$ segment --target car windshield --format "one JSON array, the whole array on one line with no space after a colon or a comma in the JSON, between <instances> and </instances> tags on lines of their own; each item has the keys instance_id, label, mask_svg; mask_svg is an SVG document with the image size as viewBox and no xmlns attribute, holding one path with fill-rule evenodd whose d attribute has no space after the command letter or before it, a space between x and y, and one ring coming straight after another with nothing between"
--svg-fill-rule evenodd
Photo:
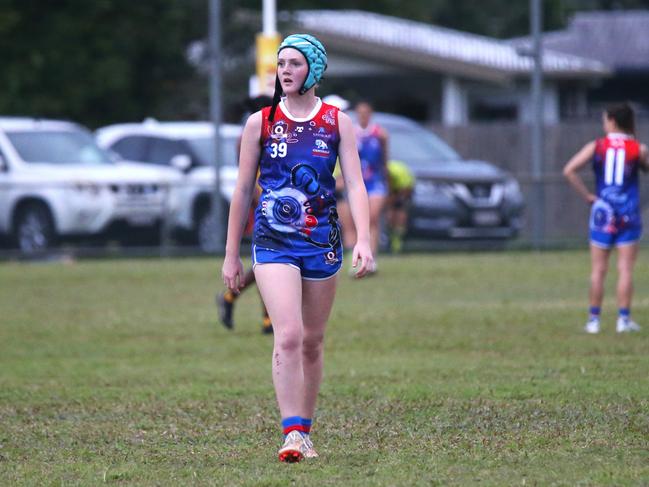
<instances>
[{"instance_id":1,"label":"car windshield","mask_svg":"<svg viewBox=\"0 0 649 487\"><path fill-rule=\"evenodd\" d=\"M211 137L199 138L189 139L188 142L193 151L197 154L200 164L210 166L214 165L215 155L215 148L214 139ZM237 137L222 137L221 140L223 143L223 159L222 164L228 166L236 166L238 157L237 150Z\"/></svg>"},{"instance_id":2,"label":"car windshield","mask_svg":"<svg viewBox=\"0 0 649 487\"><path fill-rule=\"evenodd\" d=\"M72 164L96 165L113 164L109 155L95 144L94 139L88 134L82 131L71 131L9 131L5 133L22 159L29 163Z\"/></svg>"},{"instance_id":3,"label":"car windshield","mask_svg":"<svg viewBox=\"0 0 649 487\"><path fill-rule=\"evenodd\" d=\"M460 156L449 146L435 135L423 129L416 128L394 127L385 126L389 136L389 142L390 158L403 161L411 165L430 165L431 163L448 162L456 162L461 160Z\"/></svg>"}]
</instances>

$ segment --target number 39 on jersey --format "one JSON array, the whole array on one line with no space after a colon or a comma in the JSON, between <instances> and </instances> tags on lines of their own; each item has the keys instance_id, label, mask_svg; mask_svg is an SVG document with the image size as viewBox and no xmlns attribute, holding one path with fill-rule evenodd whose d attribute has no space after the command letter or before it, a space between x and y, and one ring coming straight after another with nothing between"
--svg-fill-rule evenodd
<instances>
[{"instance_id":1,"label":"number 39 on jersey","mask_svg":"<svg viewBox=\"0 0 649 487\"><path fill-rule=\"evenodd\" d=\"M279 157L281 158L286 157L287 153L287 142L275 142L270 145L270 157L275 158Z\"/></svg>"}]
</instances>

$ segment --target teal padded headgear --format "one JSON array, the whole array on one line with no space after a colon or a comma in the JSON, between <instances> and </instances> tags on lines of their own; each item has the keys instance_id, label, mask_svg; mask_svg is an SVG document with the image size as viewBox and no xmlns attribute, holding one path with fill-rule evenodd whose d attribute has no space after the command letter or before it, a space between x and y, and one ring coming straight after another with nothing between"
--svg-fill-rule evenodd
<instances>
[{"instance_id":1,"label":"teal padded headgear","mask_svg":"<svg viewBox=\"0 0 649 487\"><path fill-rule=\"evenodd\" d=\"M314 86L319 83L327 67L327 54L323 45L318 39L311 35L307 34L292 34L285 38L280 45L278 49L278 55L281 50L289 47L297 50L306 58L309 69L307 76L302 86L299 91L301 95L305 93ZM269 120L273 122L276 109L280 101L282 92L281 84L279 79L276 75L275 90L269 116Z\"/></svg>"},{"instance_id":2,"label":"teal padded headgear","mask_svg":"<svg viewBox=\"0 0 649 487\"><path fill-rule=\"evenodd\" d=\"M323 45L318 39L311 35L307 34L292 34L285 38L279 46L278 53L285 48L294 48L304 55L307 61L309 68L308 74L300 90L300 94L303 94L314 86L319 83L327 67L327 54Z\"/></svg>"}]
</instances>

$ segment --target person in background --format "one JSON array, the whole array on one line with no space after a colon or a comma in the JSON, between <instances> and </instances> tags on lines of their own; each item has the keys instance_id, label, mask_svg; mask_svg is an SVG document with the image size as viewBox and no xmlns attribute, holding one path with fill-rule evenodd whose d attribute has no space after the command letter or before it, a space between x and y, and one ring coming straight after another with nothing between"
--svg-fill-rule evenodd
<instances>
[{"instance_id":1,"label":"person in background","mask_svg":"<svg viewBox=\"0 0 649 487\"><path fill-rule=\"evenodd\" d=\"M355 109L357 120L355 124L355 131L363 178L369 198L370 208L370 225L371 245L373 256L377 256L379 244L381 217L389 191L389 185L387 171L388 145L388 133L377 124L372 122L373 109L370 103L362 101L355 104ZM343 232L343 236L346 249L356 241L355 229L352 223L348 206L344 199L339 206L339 211ZM338 178L338 188L339 194L343 189L342 180ZM374 266L369 272L374 273L377 269L375 260Z\"/></svg>"},{"instance_id":2,"label":"person in background","mask_svg":"<svg viewBox=\"0 0 649 487\"><path fill-rule=\"evenodd\" d=\"M605 136L588 143L568 161L563 170L564 175L580 196L591 206L589 227L590 232L591 273L589 294L590 304L589 317L585 327L587 333L595 334L600 332L600 315L604 292L604 284L610 255L613 248L617 248L618 257L617 264L618 271L617 296L619 311L616 327L618 333L639 331L640 327L631 318L631 305L633 290L633 271L638 251L638 245L642 232L639 198L639 170L647 171L649 167L647 146L637 141L634 136L635 130L634 111L628 103L621 103L608 106L601 117ZM586 186L577 172L590 163L594 172L596 188L594 194Z\"/></svg>"},{"instance_id":3,"label":"person in background","mask_svg":"<svg viewBox=\"0 0 649 487\"><path fill-rule=\"evenodd\" d=\"M234 309L235 303L239 296L248 288L255 283L255 277L253 269L251 268L245 272L243 282L237 294L227 289L224 293L218 293L215 300L219 311L219 317L221 322L227 329L232 330L234 327ZM244 123L251 114L257 112L263 108L272 104L272 97L265 95L249 98L244 103L245 114L244 117ZM254 210L258 202L260 194L260 188L257 186L253 195L248 221L244 233L247 234L251 232L254 221ZM273 330L272 323L262 299L261 305L262 307L262 333L267 334L272 334ZM241 144L241 138L237 146L238 153L240 152Z\"/></svg>"},{"instance_id":4,"label":"person in background","mask_svg":"<svg viewBox=\"0 0 649 487\"><path fill-rule=\"evenodd\" d=\"M387 221L389 229L390 243L390 251L393 253L400 253L403 246L403 239L407 229L408 213L415 183L415 179L409 168L404 162L396 160L390 160L388 163L388 171L390 192L388 198L386 212Z\"/></svg>"}]
</instances>

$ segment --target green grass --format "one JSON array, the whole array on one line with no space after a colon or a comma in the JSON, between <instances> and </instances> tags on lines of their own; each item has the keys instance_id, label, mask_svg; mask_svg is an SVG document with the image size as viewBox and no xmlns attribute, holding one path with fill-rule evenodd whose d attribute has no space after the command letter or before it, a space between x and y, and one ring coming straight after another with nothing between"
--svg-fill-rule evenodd
<instances>
[{"instance_id":1,"label":"green grass","mask_svg":"<svg viewBox=\"0 0 649 487\"><path fill-rule=\"evenodd\" d=\"M279 444L278 417L270 377L271 338L261 335L258 296L250 291L239 300L233 333L218 326L212 297L220 282L220 261L207 259L89 261L68 264L0 264L0 485L342 485L347 486L478 485L649 485L649 282L644 254L638 264L634 316L645 328L640 334L619 336L614 333L613 275L609 279L601 336L583 335L589 262L587 252L521 253L417 255L382 259L378 277L358 282L342 276L326 342L326 371L313 438L322 458L294 465L279 464L274 456Z\"/></svg>"}]
</instances>

